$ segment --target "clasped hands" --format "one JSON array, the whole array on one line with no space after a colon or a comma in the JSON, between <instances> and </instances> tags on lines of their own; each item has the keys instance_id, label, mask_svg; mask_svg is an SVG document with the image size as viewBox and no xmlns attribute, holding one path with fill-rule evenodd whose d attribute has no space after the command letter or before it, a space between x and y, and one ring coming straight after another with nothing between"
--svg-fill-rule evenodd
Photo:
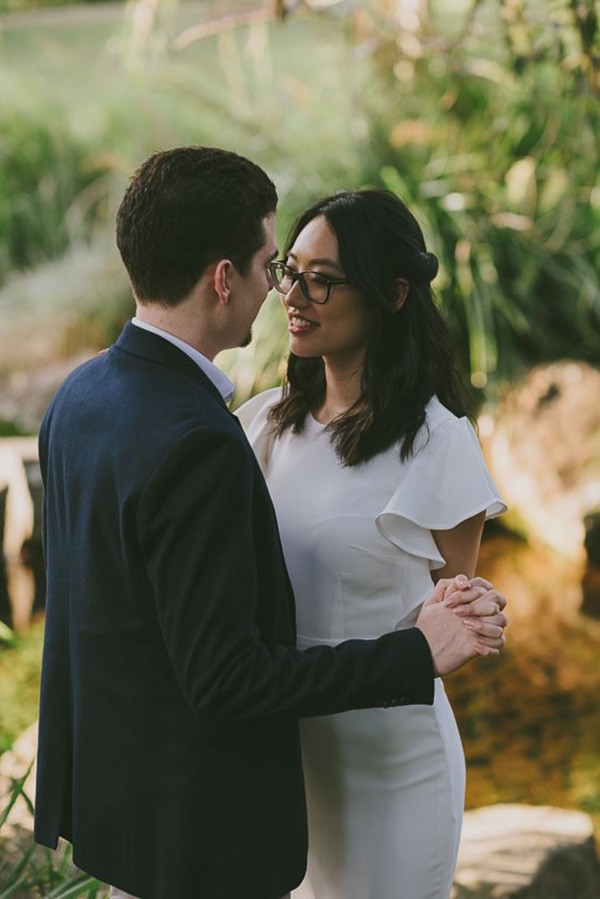
<instances>
[{"instance_id":1,"label":"clasped hands","mask_svg":"<svg viewBox=\"0 0 600 899\"><path fill-rule=\"evenodd\" d=\"M417 627L421 629L430 645L436 675L448 674L478 655L489 657L497 656L505 643L504 630L508 622L503 610L506 605L506 599L490 582L480 577L469 579L462 574L450 579L439 579L433 592L424 603L416 623Z\"/></svg>"}]
</instances>

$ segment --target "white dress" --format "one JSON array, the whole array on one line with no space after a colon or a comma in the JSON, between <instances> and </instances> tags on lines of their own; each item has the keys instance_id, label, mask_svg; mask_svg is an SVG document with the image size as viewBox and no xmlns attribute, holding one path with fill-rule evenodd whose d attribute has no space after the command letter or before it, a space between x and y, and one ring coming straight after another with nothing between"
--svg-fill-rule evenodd
<instances>
[{"instance_id":1,"label":"white dress","mask_svg":"<svg viewBox=\"0 0 600 899\"><path fill-rule=\"evenodd\" d=\"M371 638L415 623L421 603L432 590L431 571L444 565L430 530L447 529L484 510L489 517L506 509L485 466L477 437L468 420L456 418L435 399L428 404L426 425L419 431L412 459L401 463L397 446L356 467L344 467L336 455L325 427L309 415L303 433L274 439L266 415L281 393L277 388L253 398L237 412L263 468L278 516L285 556L295 594L299 648L357 638ZM437 679L433 706L411 706L353 711L301 721L309 823L309 865L306 879L291 899L449 899L456 859L464 802L464 757L456 723L441 680Z\"/></svg>"}]
</instances>

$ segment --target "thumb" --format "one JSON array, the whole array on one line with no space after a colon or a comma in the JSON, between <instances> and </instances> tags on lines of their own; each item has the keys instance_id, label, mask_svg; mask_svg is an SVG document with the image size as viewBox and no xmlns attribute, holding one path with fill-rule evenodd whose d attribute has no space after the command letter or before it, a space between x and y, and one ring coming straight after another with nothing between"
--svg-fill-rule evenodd
<instances>
[{"instance_id":1,"label":"thumb","mask_svg":"<svg viewBox=\"0 0 600 899\"><path fill-rule=\"evenodd\" d=\"M445 599L453 595L454 593L463 591L469 588L470 582L468 578L463 574L458 574L453 578L446 581L447 585L448 585L443 598Z\"/></svg>"},{"instance_id":2,"label":"thumb","mask_svg":"<svg viewBox=\"0 0 600 899\"><path fill-rule=\"evenodd\" d=\"M424 604L432 604L438 602L442 602L444 598L447 587L454 582L450 579L440 579L435 585L432 593L427 598Z\"/></svg>"}]
</instances>

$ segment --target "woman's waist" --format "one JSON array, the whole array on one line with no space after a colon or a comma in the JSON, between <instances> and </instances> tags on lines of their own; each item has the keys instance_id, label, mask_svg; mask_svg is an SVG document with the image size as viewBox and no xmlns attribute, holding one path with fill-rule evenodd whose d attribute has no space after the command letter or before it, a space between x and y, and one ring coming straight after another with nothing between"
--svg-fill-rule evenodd
<instances>
[{"instance_id":1,"label":"woman's waist","mask_svg":"<svg viewBox=\"0 0 600 899\"><path fill-rule=\"evenodd\" d=\"M321 644L335 646L344 641L357 639L362 640L373 640L393 631L407 629L415 626L421 607L421 603L400 617L392 611L381 615L366 613L361 617L349 618L340 616L341 620L332 620L325 616L321 618L314 617L309 621L303 615L298 615L297 628L297 648L302 650Z\"/></svg>"},{"instance_id":2,"label":"woman's waist","mask_svg":"<svg viewBox=\"0 0 600 899\"><path fill-rule=\"evenodd\" d=\"M338 754L364 760L371 764L374 757L384 756L397 760L397 752L406 758L418 757L428 746L431 751L438 752L440 748L440 741L460 744L453 713L442 682L438 677L435 682L434 701L432 705L407 705L383 708L379 707L351 710L317 718L303 719L300 723L303 751L310 750L320 758L324 753Z\"/></svg>"}]
</instances>

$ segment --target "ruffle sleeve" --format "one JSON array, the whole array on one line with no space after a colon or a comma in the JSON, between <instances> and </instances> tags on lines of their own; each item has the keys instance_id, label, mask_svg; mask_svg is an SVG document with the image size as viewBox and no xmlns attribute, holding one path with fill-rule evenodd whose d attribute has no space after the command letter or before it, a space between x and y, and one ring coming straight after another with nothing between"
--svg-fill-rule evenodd
<instances>
[{"instance_id":1,"label":"ruffle sleeve","mask_svg":"<svg viewBox=\"0 0 600 899\"><path fill-rule=\"evenodd\" d=\"M404 475L388 503L376 519L378 530L392 543L408 553L427 559L431 569L444 567L445 561L436 546L431 531L450 529L478 513L485 512L487 518L493 518L506 511L506 507L486 466L477 436L468 419L454 417L438 403L421 444L414 456L407 462Z\"/></svg>"},{"instance_id":2,"label":"ruffle sleeve","mask_svg":"<svg viewBox=\"0 0 600 899\"><path fill-rule=\"evenodd\" d=\"M264 474L267 471L272 443L274 438L272 423L268 420L268 415L271 408L281 397L281 388L272 388L254 396L239 407L234 413L240 421Z\"/></svg>"}]
</instances>

